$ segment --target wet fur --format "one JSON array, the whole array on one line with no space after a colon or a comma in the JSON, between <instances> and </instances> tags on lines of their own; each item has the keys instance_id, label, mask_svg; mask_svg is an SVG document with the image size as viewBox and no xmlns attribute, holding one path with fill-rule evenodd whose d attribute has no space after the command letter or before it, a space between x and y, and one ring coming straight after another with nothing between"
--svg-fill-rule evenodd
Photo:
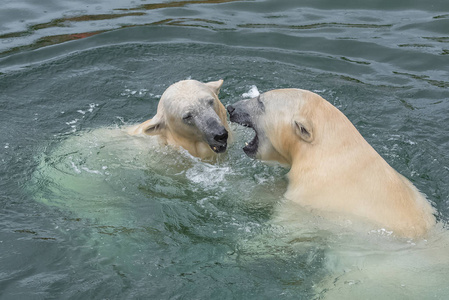
<instances>
[{"instance_id":1,"label":"wet fur","mask_svg":"<svg viewBox=\"0 0 449 300\"><path fill-rule=\"evenodd\" d=\"M411 182L397 172L370 146L344 114L331 104L318 95L309 91L296 89L272 90L261 95L259 99L242 100L232 106L231 121L238 118L238 114L249 116L259 137L259 146L255 157L264 160L274 160L291 167L288 177L289 185L284 197L323 215L344 216L354 220L371 223L376 228L385 228L392 231L398 236L415 238L424 236L435 223L434 210L422 194L415 188ZM262 101L264 107L263 111L256 108L255 101Z\"/></svg>"},{"instance_id":2,"label":"wet fur","mask_svg":"<svg viewBox=\"0 0 449 300\"><path fill-rule=\"evenodd\" d=\"M163 94L159 102L156 115L152 118L138 125L128 128L127 132L132 135L144 134L158 136L159 141L165 145L179 146L187 150L192 155L204 159L215 159L219 154L212 150L218 147L227 147L220 144L213 144L205 138L209 131L213 130L212 126L208 127L205 120L198 121L202 126L200 129L196 124L190 125L183 121L183 118L186 113L194 112L194 117L199 119L205 116L214 121L214 125L223 127L229 134L228 140L231 141L231 135L227 121L227 116L225 108L218 98L218 94L222 85L223 80L205 83L193 80L184 80L171 85Z\"/></svg>"}]
</instances>

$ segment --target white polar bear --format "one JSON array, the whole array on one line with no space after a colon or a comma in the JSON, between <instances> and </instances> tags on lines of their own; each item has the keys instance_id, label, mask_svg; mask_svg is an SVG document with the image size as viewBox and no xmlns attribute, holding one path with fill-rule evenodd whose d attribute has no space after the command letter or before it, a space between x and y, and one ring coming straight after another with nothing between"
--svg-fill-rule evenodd
<instances>
[{"instance_id":1,"label":"white polar bear","mask_svg":"<svg viewBox=\"0 0 449 300\"><path fill-rule=\"evenodd\" d=\"M223 80L205 83L194 80L183 80L172 85L164 92L159 102L156 115L151 119L146 121L139 125L128 128L127 132L132 135L142 134L153 135L157 135L161 143L184 148L192 155L204 159L212 159L216 158L218 154L226 151L229 138L230 141L230 132L227 120L227 114L225 108L218 98L218 94L223 83Z\"/></svg>"},{"instance_id":2,"label":"white polar bear","mask_svg":"<svg viewBox=\"0 0 449 300\"><path fill-rule=\"evenodd\" d=\"M255 98L240 101L228 107L231 121L254 129L256 133L255 138L243 149L247 155L264 160L277 161L292 167L288 175L289 184L285 197L322 215L343 216L353 220L360 220L369 224L391 231L398 236L415 238L424 236L435 223L434 211L430 204L411 182L394 170L366 141L348 119L338 109L318 95L309 91L296 89L282 89L267 92Z\"/></svg>"}]
</instances>

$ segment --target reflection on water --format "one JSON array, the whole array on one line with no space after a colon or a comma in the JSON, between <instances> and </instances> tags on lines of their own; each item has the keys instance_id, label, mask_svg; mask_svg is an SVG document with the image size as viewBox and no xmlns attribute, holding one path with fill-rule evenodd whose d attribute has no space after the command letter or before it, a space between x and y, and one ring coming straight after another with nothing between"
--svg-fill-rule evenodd
<instances>
[{"instance_id":1,"label":"reflection on water","mask_svg":"<svg viewBox=\"0 0 449 300\"><path fill-rule=\"evenodd\" d=\"M196 40L238 46L282 49L285 56L312 55L307 60L298 62L306 67L327 66L327 72L344 73L342 78L353 80L360 80L360 83L393 83L399 85L413 85L417 82L444 88L448 86L445 57L447 53L447 27L449 18L440 3L436 3L427 10L413 10L407 5L405 14L403 10L398 10L399 2L389 4L396 9L367 6L366 9L353 4L348 4L346 9L334 7L333 3L319 2L303 7L296 5L294 1L220 1L178 1L137 5L129 4L125 5L120 1L108 5L104 3L95 7L84 4L72 8L67 1L66 6L44 8L47 14L42 14L35 18L44 22L22 20L21 26L26 25L26 30L15 31L7 22L0 24L0 28L9 28L0 33L0 56L62 43L125 28L155 26L159 28L170 26L177 28L203 28L212 30L221 34L211 36L210 32L197 35ZM154 29L145 34L145 42L154 43L161 41L161 36ZM165 42L178 40L186 36L180 29L179 35L163 40ZM5 16L9 10L14 15L16 9L12 3L4 10ZM357 68L350 63L369 66L369 70ZM136 33L130 32L127 39L133 37ZM226 35L227 32L235 33L235 37ZM171 34L162 33L163 37L167 37ZM347 63L337 64L339 60ZM422 7L417 2L415 7ZM136 41L143 41L139 36Z\"/></svg>"},{"instance_id":2,"label":"reflection on water","mask_svg":"<svg viewBox=\"0 0 449 300\"><path fill-rule=\"evenodd\" d=\"M133 26L152 25L158 25L193 26L211 28L207 26L190 24L184 24L189 22L198 23L206 23L223 25L224 23L212 20L197 18L172 18L137 25L125 24L118 24L107 30L98 30L86 32L78 32L69 34L44 36L40 38L32 44L19 47L15 47L5 51L0 52L0 56L24 50L30 50L51 45L88 37L97 34L115 29ZM77 27L73 23L82 22L104 21L133 16L147 16L147 12L130 12L128 13L100 14L90 15L84 15L72 17L67 17L54 19L49 22L31 25L29 25L26 31L14 32L0 34L0 40L5 39L7 44L9 39L34 35L37 31L45 29L55 29L52 31L58 31L58 28L65 27ZM114 8L113 10L121 11L140 10L146 11L159 9L183 7L187 5L198 4L211 4L233 2L238 0L208 0L206 1L176 1L164 3L150 4L144 4L137 7L126 8Z\"/></svg>"},{"instance_id":3,"label":"reflection on water","mask_svg":"<svg viewBox=\"0 0 449 300\"><path fill-rule=\"evenodd\" d=\"M444 281L449 273L447 230L439 227L424 240L399 240L384 230L360 229L346 219L335 225L283 200L287 170L249 159L241 149L254 133L248 129L232 125L237 137L222 161L212 165L194 158L182 151L160 146L152 140L126 136L118 128L153 117L161 94L170 84L187 77L203 81L225 79L219 97L225 105L277 88L299 87L315 91L342 110L381 155L426 194L438 212L440 225L449 221L449 159L447 65L449 8L447 2L392 1L380 7L374 2L346 1L344 5L335 1L321 0L301 4L294 0L240 1L97 1L96 5L84 0L39 3L25 0L4 3L0 12L0 149L0 298L43 298L260 299L366 298L425 299L431 297L444 300L449 289Z\"/></svg>"},{"instance_id":4,"label":"reflection on water","mask_svg":"<svg viewBox=\"0 0 449 300\"><path fill-rule=\"evenodd\" d=\"M242 1L240 0L199 0L195 1L174 1L165 3L149 4L144 4L139 6L135 8L129 8L128 10L140 9L149 10L164 8L183 7L187 5L194 4L210 4L225 3L237 1Z\"/></svg>"},{"instance_id":5,"label":"reflection on water","mask_svg":"<svg viewBox=\"0 0 449 300\"><path fill-rule=\"evenodd\" d=\"M320 23L304 25L290 25L268 24L249 24L239 25L239 27L246 28L271 28L292 29L305 30L309 29L330 28L340 28L338 27L347 28L380 28L384 27L388 28L392 26L391 24L380 25L372 24L354 24L346 23L348 24L341 23L337 23L333 22L331 23Z\"/></svg>"}]
</instances>

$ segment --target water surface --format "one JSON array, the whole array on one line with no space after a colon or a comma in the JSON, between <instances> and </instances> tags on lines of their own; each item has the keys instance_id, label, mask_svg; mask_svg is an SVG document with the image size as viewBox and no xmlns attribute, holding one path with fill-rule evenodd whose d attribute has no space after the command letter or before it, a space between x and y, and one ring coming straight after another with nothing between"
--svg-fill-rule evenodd
<instances>
[{"instance_id":1,"label":"water surface","mask_svg":"<svg viewBox=\"0 0 449 300\"><path fill-rule=\"evenodd\" d=\"M131 1L51 1L44 4L33 1L6 1L0 12L0 177L0 297L6 299L82 299L91 298L212 299L308 299L352 291L355 296L369 298L381 288L395 299L444 298L449 289L440 281L449 275L446 230L437 230L425 241L398 240L381 231L362 237L344 226L335 230L298 209L295 224L274 221L282 211L287 170L248 159L240 149L253 132L233 125L237 139L221 162L213 165L173 149L159 146L153 140L129 138L117 129L153 117L160 96L171 83L188 78L204 81L225 79L219 98L226 105L236 102L255 85L262 92L276 88L297 87L317 92L344 112L368 141L394 168L413 182L436 208L438 221L445 224L449 218L448 98L449 94L449 5L444 1L376 1L368 3L357 1Z\"/></svg>"}]
</instances>

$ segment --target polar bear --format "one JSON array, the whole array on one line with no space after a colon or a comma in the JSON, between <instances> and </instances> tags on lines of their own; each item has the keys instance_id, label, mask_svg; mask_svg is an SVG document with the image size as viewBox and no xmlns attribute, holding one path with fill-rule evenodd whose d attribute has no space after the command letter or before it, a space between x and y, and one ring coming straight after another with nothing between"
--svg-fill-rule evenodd
<instances>
[{"instance_id":1,"label":"polar bear","mask_svg":"<svg viewBox=\"0 0 449 300\"><path fill-rule=\"evenodd\" d=\"M173 84L167 88L161 97L158 105L156 115L152 118L138 125L128 128L127 132L132 135L144 134L158 136L161 143L168 145L179 146L187 150L191 155L204 159L211 159L216 158L218 154L225 152L230 138L230 132L227 120L227 114L225 108L218 98L218 94L223 83L223 80L204 83L194 80L184 80Z\"/></svg>"},{"instance_id":2,"label":"polar bear","mask_svg":"<svg viewBox=\"0 0 449 300\"><path fill-rule=\"evenodd\" d=\"M317 94L309 91L297 89L281 89L269 91L254 98L240 101L227 107L231 121L254 129L256 137L242 149L248 156L259 159L275 161L291 167L288 174L289 184L284 197L325 216L340 216L372 225L391 231L397 236L410 238L421 237L435 224L434 210L424 197L411 182L394 170L367 142L342 112Z\"/></svg>"}]
</instances>

